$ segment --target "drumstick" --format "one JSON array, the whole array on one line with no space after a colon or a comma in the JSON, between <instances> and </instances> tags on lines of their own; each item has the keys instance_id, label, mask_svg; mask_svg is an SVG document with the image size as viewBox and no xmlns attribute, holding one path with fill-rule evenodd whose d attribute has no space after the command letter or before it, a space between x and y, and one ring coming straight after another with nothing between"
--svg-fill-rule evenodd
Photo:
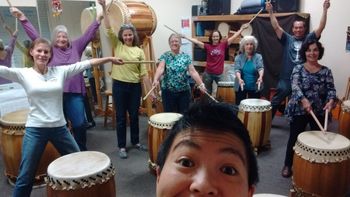
<instances>
[{"instance_id":1,"label":"drumstick","mask_svg":"<svg viewBox=\"0 0 350 197\"><path fill-rule=\"evenodd\" d=\"M258 85L257 90L259 91L260 90L261 82L258 82Z\"/></svg>"},{"instance_id":2,"label":"drumstick","mask_svg":"<svg viewBox=\"0 0 350 197\"><path fill-rule=\"evenodd\" d=\"M240 84L241 90L242 91L244 91L244 87L243 89L244 85L243 83Z\"/></svg>"},{"instance_id":3,"label":"drumstick","mask_svg":"<svg viewBox=\"0 0 350 197\"><path fill-rule=\"evenodd\" d=\"M325 112L325 117L324 130L327 131L328 123L328 115L329 111L327 108Z\"/></svg>"},{"instance_id":4,"label":"drumstick","mask_svg":"<svg viewBox=\"0 0 350 197\"><path fill-rule=\"evenodd\" d=\"M18 31L18 19L16 17L15 22L15 31Z\"/></svg>"},{"instance_id":5,"label":"drumstick","mask_svg":"<svg viewBox=\"0 0 350 197\"><path fill-rule=\"evenodd\" d=\"M325 134L325 131L321 124L317 118L312 110L309 111L309 112L312 116L315 121L323 133Z\"/></svg>"},{"instance_id":6,"label":"drumstick","mask_svg":"<svg viewBox=\"0 0 350 197\"><path fill-rule=\"evenodd\" d=\"M147 93L143 99L144 100L148 99L147 98L156 87L157 86L153 86L149 92Z\"/></svg>"},{"instance_id":7,"label":"drumstick","mask_svg":"<svg viewBox=\"0 0 350 197\"><path fill-rule=\"evenodd\" d=\"M124 64L154 64L157 62L153 61L123 61Z\"/></svg>"},{"instance_id":8,"label":"drumstick","mask_svg":"<svg viewBox=\"0 0 350 197\"><path fill-rule=\"evenodd\" d=\"M10 1L11 0L6 0L9 5L9 7L12 7L12 5Z\"/></svg>"},{"instance_id":9,"label":"drumstick","mask_svg":"<svg viewBox=\"0 0 350 197\"><path fill-rule=\"evenodd\" d=\"M218 103L218 101L206 91L203 92L215 102Z\"/></svg>"},{"instance_id":10,"label":"drumstick","mask_svg":"<svg viewBox=\"0 0 350 197\"><path fill-rule=\"evenodd\" d=\"M164 25L164 26L173 32L177 34L182 35L178 33L178 32L171 28L166 25Z\"/></svg>"},{"instance_id":11,"label":"drumstick","mask_svg":"<svg viewBox=\"0 0 350 197\"><path fill-rule=\"evenodd\" d=\"M108 13L109 11L109 10L113 2L113 0L111 0L111 1L106 10Z\"/></svg>"},{"instance_id":12,"label":"drumstick","mask_svg":"<svg viewBox=\"0 0 350 197\"><path fill-rule=\"evenodd\" d=\"M254 16L247 24L249 25L258 15L262 12L264 8L261 8L255 16L254 14Z\"/></svg>"}]
</instances>

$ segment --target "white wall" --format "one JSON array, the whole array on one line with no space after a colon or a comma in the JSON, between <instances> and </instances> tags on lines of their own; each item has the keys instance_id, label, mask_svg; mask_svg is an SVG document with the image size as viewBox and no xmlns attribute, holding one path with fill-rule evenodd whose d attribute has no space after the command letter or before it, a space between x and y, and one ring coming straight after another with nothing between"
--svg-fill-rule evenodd
<instances>
[{"instance_id":1,"label":"white wall","mask_svg":"<svg viewBox=\"0 0 350 197\"><path fill-rule=\"evenodd\" d=\"M36 0L10 0L11 5L14 6L25 6L32 7L37 5ZM0 1L0 6L8 6L8 4L6 0L2 0L4 1Z\"/></svg>"}]
</instances>

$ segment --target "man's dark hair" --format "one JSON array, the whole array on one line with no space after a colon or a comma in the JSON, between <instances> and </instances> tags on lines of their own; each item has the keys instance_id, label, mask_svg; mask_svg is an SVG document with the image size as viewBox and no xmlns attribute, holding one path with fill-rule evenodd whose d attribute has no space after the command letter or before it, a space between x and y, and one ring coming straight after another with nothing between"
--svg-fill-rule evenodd
<instances>
[{"instance_id":1,"label":"man's dark hair","mask_svg":"<svg viewBox=\"0 0 350 197\"><path fill-rule=\"evenodd\" d=\"M258 170L256 157L252 147L251 141L248 132L242 123L237 117L237 113L232 106L227 104L221 103L197 103L192 105L189 109L180 120L177 121L173 127L168 133L164 141L160 147L158 154L157 163L161 171L164 165L175 137L180 133L185 132L192 132L199 129L205 129L204 133L205 132L217 134L230 133L237 137L243 142L244 146L245 154L247 159L248 171L248 182L250 186L258 182Z\"/></svg>"}]
</instances>

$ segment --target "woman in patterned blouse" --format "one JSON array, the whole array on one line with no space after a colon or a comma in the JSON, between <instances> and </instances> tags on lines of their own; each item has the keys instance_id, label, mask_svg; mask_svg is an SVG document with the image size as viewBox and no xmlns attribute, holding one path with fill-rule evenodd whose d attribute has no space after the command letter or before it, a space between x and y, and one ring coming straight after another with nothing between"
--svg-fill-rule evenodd
<instances>
[{"instance_id":1,"label":"woman in patterned blouse","mask_svg":"<svg viewBox=\"0 0 350 197\"><path fill-rule=\"evenodd\" d=\"M286 113L290 119L290 136L288 141L285 159L285 165L282 170L282 177L290 177L292 174L291 168L293 163L293 147L297 139L297 136L304 131L308 123L312 130L319 130L318 126L309 113L312 110L320 121L323 121L326 109L330 110L335 106L336 98L336 91L334 86L334 82L331 70L325 66L321 65L318 61L322 58L324 51L322 44L316 40L308 40L301 46L300 55L304 63L296 66L293 70L291 78L292 84L292 94L287 107Z\"/></svg>"},{"instance_id":2,"label":"woman in patterned blouse","mask_svg":"<svg viewBox=\"0 0 350 197\"><path fill-rule=\"evenodd\" d=\"M180 35L175 34L171 34L168 41L171 51L166 52L159 58L160 62L156 71L153 82L153 86L159 85L160 77L164 74L161 85L163 107L165 112L175 112L182 113L188 109L190 101L191 95L190 91L189 78L188 74L192 77L199 86L201 91L206 91L205 86L196 70L193 65L190 56L180 51L181 39Z\"/></svg>"}]
</instances>

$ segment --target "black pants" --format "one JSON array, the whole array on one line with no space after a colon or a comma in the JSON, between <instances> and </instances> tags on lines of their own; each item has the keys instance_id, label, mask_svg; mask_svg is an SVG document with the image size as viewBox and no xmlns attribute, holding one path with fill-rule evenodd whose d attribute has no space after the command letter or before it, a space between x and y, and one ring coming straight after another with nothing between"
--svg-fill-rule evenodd
<instances>
[{"instance_id":1,"label":"black pants","mask_svg":"<svg viewBox=\"0 0 350 197\"><path fill-rule=\"evenodd\" d=\"M320 130L317 124L314 120L311 115L300 115L298 116L293 116L293 120L290 123L290 134L287 146L285 160L285 166L287 166L292 167L293 163L293 157L294 153L293 148L299 134L305 131L307 124L309 124L311 130ZM318 120L323 123L324 117L322 116L317 116Z\"/></svg>"}]
</instances>

